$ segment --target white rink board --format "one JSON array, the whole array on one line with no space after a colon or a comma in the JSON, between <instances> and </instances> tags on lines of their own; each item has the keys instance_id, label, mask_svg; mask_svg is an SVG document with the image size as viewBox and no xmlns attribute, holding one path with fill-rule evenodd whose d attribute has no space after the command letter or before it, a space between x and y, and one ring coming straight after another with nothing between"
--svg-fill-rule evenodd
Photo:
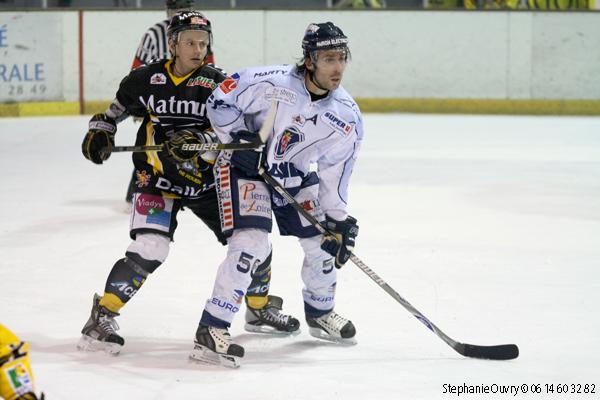
<instances>
[{"instance_id":1,"label":"white rink board","mask_svg":"<svg viewBox=\"0 0 600 400\"><path fill-rule=\"evenodd\" d=\"M390 11L207 11L213 24L215 40L214 48L218 65L231 73L247 66L295 62L301 55L300 42L305 28L310 22L330 20L341 26L349 37L353 56L343 84L357 98L391 98L578 99L600 99L600 80L596 78L600 63L600 14L596 12L578 12L558 13L542 12ZM84 78L85 100L112 100L120 81L128 72L141 36L150 25L164 18L164 13L156 11L92 11L84 13ZM53 12L49 15L62 15L64 100L71 101L78 100L77 12ZM31 23L31 31L37 35L46 33L47 26ZM0 16L11 17L12 13L2 12Z\"/></svg>"}]
</instances>

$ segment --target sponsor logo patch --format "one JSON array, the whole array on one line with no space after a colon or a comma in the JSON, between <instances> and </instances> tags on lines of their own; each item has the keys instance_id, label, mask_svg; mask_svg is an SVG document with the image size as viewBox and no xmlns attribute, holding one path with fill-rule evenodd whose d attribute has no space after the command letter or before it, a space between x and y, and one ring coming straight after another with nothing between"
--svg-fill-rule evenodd
<instances>
[{"instance_id":1,"label":"sponsor logo patch","mask_svg":"<svg viewBox=\"0 0 600 400\"><path fill-rule=\"evenodd\" d=\"M239 74L236 73L224 80L219 86L219 87L224 94L227 94L237 88L237 83L239 79Z\"/></svg>"},{"instance_id":2,"label":"sponsor logo patch","mask_svg":"<svg viewBox=\"0 0 600 400\"><path fill-rule=\"evenodd\" d=\"M328 125L342 134L347 135L351 133L354 127L354 125L345 121L332 112L328 111L321 115L321 119Z\"/></svg>"},{"instance_id":3,"label":"sponsor logo patch","mask_svg":"<svg viewBox=\"0 0 600 400\"><path fill-rule=\"evenodd\" d=\"M236 306L224 300L221 300L215 297L213 297L211 301L212 304L216 306L225 310L227 310L233 313L235 313L239 311L239 307Z\"/></svg>"},{"instance_id":4,"label":"sponsor logo patch","mask_svg":"<svg viewBox=\"0 0 600 400\"><path fill-rule=\"evenodd\" d=\"M294 127L290 127L285 130L280 136L277 142L275 149L275 159L283 159L286 153L296 145L304 140L304 134Z\"/></svg>"},{"instance_id":5,"label":"sponsor logo patch","mask_svg":"<svg viewBox=\"0 0 600 400\"><path fill-rule=\"evenodd\" d=\"M164 199L160 196L147 194L142 194L137 198L136 205L136 210L139 214L146 215L154 215L159 214L164 211L165 207Z\"/></svg>"},{"instance_id":6,"label":"sponsor logo patch","mask_svg":"<svg viewBox=\"0 0 600 400\"><path fill-rule=\"evenodd\" d=\"M166 76L162 73L156 73L152 75L150 80L150 84L155 85L162 85L166 84Z\"/></svg>"},{"instance_id":7,"label":"sponsor logo patch","mask_svg":"<svg viewBox=\"0 0 600 400\"><path fill-rule=\"evenodd\" d=\"M21 396L33 390L33 386L31 378L28 372L23 363L18 362L16 365L6 368L5 373L8 381L13 390L17 395L17 396Z\"/></svg>"},{"instance_id":8,"label":"sponsor logo patch","mask_svg":"<svg viewBox=\"0 0 600 400\"><path fill-rule=\"evenodd\" d=\"M199 76L189 80L186 85L187 87L199 86L211 89L212 90L216 89L217 85L214 80L205 77Z\"/></svg>"},{"instance_id":9,"label":"sponsor logo patch","mask_svg":"<svg viewBox=\"0 0 600 400\"><path fill-rule=\"evenodd\" d=\"M274 100L290 105L294 105L297 101L297 94L295 91L282 87L273 86L275 87L269 87L265 92L265 100L270 101Z\"/></svg>"},{"instance_id":10,"label":"sponsor logo patch","mask_svg":"<svg viewBox=\"0 0 600 400\"><path fill-rule=\"evenodd\" d=\"M239 210L241 216L253 216L271 218L271 206L270 193L266 186L257 182L239 179L238 184Z\"/></svg>"},{"instance_id":11,"label":"sponsor logo patch","mask_svg":"<svg viewBox=\"0 0 600 400\"><path fill-rule=\"evenodd\" d=\"M149 184L152 176L149 174L144 170L140 171L136 169L136 181L135 183L139 189L140 188L147 187Z\"/></svg>"},{"instance_id":12,"label":"sponsor logo patch","mask_svg":"<svg viewBox=\"0 0 600 400\"><path fill-rule=\"evenodd\" d=\"M169 227L171 213L165 210L165 201L161 196L146 194L142 194L137 197L135 206L137 214L138 213L146 216L146 222L150 224L155 224Z\"/></svg>"}]
</instances>

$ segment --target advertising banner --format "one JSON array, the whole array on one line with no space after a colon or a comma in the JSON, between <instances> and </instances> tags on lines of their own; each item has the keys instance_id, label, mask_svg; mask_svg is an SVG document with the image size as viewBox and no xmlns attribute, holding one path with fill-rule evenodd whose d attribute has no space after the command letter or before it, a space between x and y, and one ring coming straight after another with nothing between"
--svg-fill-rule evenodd
<instances>
[{"instance_id":1,"label":"advertising banner","mask_svg":"<svg viewBox=\"0 0 600 400\"><path fill-rule=\"evenodd\" d=\"M40 101L63 101L62 86L62 16L58 13L0 13L0 103Z\"/></svg>"}]
</instances>

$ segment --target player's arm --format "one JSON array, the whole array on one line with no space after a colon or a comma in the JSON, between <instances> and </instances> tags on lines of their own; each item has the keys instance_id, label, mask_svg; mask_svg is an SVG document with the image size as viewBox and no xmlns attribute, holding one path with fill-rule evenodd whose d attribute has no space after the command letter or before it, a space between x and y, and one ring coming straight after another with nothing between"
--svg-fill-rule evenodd
<instances>
[{"instance_id":1,"label":"player's arm","mask_svg":"<svg viewBox=\"0 0 600 400\"><path fill-rule=\"evenodd\" d=\"M215 90L207 102L207 114L213 128L222 143L230 143L236 139L236 133L240 131L257 132L262 124L260 116L264 115L270 106L264 95L266 88L273 85L266 83L259 83L252 81L253 70L244 70L225 79ZM246 119L249 114L252 118Z\"/></svg>"},{"instance_id":2,"label":"player's arm","mask_svg":"<svg viewBox=\"0 0 600 400\"><path fill-rule=\"evenodd\" d=\"M137 89L133 75L138 73L134 71L120 83L120 87L115 98L104 113L100 113L93 115L89 122L87 132L82 143L82 152L85 158L96 164L101 164L109 158L111 153L111 149L115 144L115 136L117 129L117 124L125 119L131 114L136 115L142 112L143 107L136 99Z\"/></svg>"},{"instance_id":3,"label":"player's arm","mask_svg":"<svg viewBox=\"0 0 600 400\"><path fill-rule=\"evenodd\" d=\"M333 150L324 155L318 164L319 184L319 201L326 216L325 226L333 235L324 235L321 245L322 249L335 257L335 266L340 269L348 260L354 248L356 236L358 235L358 225L356 219L348 215L347 210L348 186L350 177L362 143L362 124L359 118L352 132Z\"/></svg>"}]
</instances>

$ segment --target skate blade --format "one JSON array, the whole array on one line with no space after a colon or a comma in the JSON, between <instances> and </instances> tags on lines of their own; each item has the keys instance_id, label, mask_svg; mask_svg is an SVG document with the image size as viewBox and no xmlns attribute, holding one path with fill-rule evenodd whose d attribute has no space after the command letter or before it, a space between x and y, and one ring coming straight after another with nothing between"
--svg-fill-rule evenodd
<instances>
[{"instance_id":1,"label":"skate blade","mask_svg":"<svg viewBox=\"0 0 600 400\"><path fill-rule=\"evenodd\" d=\"M93 352L102 351L108 354L117 356L120 352L123 346L115 343L109 343L100 341L85 335L82 335L77 345L77 349L81 351L86 351Z\"/></svg>"},{"instance_id":2,"label":"skate blade","mask_svg":"<svg viewBox=\"0 0 600 400\"><path fill-rule=\"evenodd\" d=\"M233 356L214 352L206 347L196 343L194 348L189 355L190 359L206 364L211 365L221 365L228 368L239 368L241 364L240 357Z\"/></svg>"},{"instance_id":3,"label":"skate blade","mask_svg":"<svg viewBox=\"0 0 600 400\"><path fill-rule=\"evenodd\" d=\"M358 344L355 337L350 338L346 338L336 337L328 334L324 331L322 329L316 328L311 327L309 330L309 334L314 337L320 339L340 344L350 346Z\"/></svg>"},{"instance_id":4,"label":"skate blade","mask_svg":"<svg viewBox=\"0 0 600 400\"><path fill-rule=\"evenodd\" d=\"M278 330L272 326L264 325L255 325L246 323L244 328L247 332L267 334L275 336L295 336L300 333L300 329L295 330L290 332L288 331L284 331Z\"/></svg>"}]
</instances>

